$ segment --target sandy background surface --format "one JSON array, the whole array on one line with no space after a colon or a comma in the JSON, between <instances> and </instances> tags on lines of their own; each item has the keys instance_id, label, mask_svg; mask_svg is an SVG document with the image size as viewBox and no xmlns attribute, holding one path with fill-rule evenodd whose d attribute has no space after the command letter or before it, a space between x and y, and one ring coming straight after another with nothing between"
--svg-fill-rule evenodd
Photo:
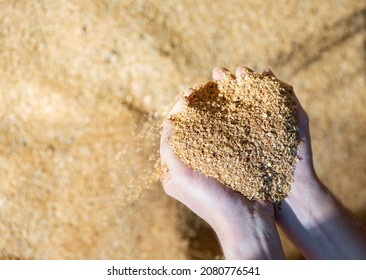
<instances>
[{"instance_id":1,"label":"sandy background surface","mask_svg":"<svg viewBox=\"0 0 366 280\"><path fill-rule=\"evenodd\" d=\"M291 84L310 117L315 166L320 178L362 219L366 222L366 141L366 6L364 1L208 1L7 1L1 0L0 8L0 259L157 259L220 258L220 252L215 236L207 226L184 207L166 196L152 174L157 154L159 135L155 128L159 120L175 102L178 92L193 84L207 80L214 66L225 66L232 70L239 65L246 65L258 71L270 66L279 78ZM285 239L286 254L290 258L301 257Z\"/></svg>"}]
</instances>

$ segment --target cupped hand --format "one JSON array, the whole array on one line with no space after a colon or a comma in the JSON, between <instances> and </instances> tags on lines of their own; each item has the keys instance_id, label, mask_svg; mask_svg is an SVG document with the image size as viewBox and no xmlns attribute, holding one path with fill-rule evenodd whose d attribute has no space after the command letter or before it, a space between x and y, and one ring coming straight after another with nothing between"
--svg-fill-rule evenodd
<instances>
[{"instance_id":1,"label":"cupped hand","mask_svg":"<svg viewBox=\"0 0 366 280\"><path fill-rule=\"evenodd\" d=\"M309 118L295 95L297 106L298 134L302 143L298 149L297 154L299 161L296 163L294 171L294 180L291 186L291 191L287 197L282 201L281 209L276 216L276 221L287 236L307 259L362 259L366 258L366 239L364 225L348 210L337 199L319 179L314 169L313 162L309 126ZM275 77L272 71L268 69L265 72L269 75Z\"/></svg>"},{"instance_id":2,"label":"cupped hand","mask_svg":"<svg viewBox=\"0 0 366 280\"><path fill-rule=\"evenodd\" d=\"M206 176L189 168L182 163L173 152L169 144L172 137L172 128L169 120L165 120L163 124L163 129L160 149L162 165L167 167L167 171L162 180L164 189L166 193L184 204L200 217L210 224L217 234L223 246L224 253L227 258L283 258L283 252L274 222L274 211L271 203L262 201L253 202L248 200L239 193L224 186L215 179ZM229 71L224 68L215 68L213 71L213 79L218 80L224 79L227 76L235 78ZM179 100L170 113L170 117L182 110L184 105L183 101ZM233 249L233 242L239 242L244 241L246 243ZM241 75L246 68L239 67L237 71L237 75ZM184 93L187 98L193 91L193 89L189 89Z\"/></svg>"},{"instance_id":3,"label":"cupped hand","mask_svg":"<svg viewBox=\"0 0 366 280\"><path fill-rule=\"evenodd\" d=\"M280 259L284 257L282 246L275 226L273 206L267 202L251 202L238 193L224 186L216 180L188 168L175 156L169 144L172 136L172 130L170 120L164 122L161 143L161 151L162 166L166 165L168 170L163 177L163 185L166 193L180 201L211 225L218 235L226 258L265 259ZM315 259L366 259L366 231L364 226L351 212L347 210L321 182L316 175L313 164L309 128L309 118L296 98L297 108L298 132L302 144L298 149L297 155L299 159L294 169L294 180L291 186L291 192L282 202L281 209L276 216L276 221L283 231L306 258ZM226 68L215 68L213 72L213 79L218 80L226 78L236 79ZM169 114L174 115L183 109L183 103L180 99ZM251 70L240 66L236 71L237 77ZM275 77L271 70L267 69L263 74ZM192 92L190 88L186 93L187 98Z\"/></svg>"}]
</instances>

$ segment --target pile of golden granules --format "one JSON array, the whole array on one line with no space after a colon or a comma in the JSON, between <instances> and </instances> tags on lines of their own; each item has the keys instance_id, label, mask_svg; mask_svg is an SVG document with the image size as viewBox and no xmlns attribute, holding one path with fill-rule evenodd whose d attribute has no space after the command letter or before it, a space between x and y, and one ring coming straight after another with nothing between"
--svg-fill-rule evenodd
<instances>
[{"instance_id":1,"label":"pile of golden granules","mask_svg":"<svg viewBox=\"0 0 366 280\"><path fill-rule=\"evenodd\" d=\"M172 116L173 137L171 145L175 154L189 167L206 175L214 178L226 186L238 191L250 200L266 200L276 204L288 195L293 178L293 173L297 158L297 149L300 143L298 135L296 102L292 87L281 82L276 78L249 71L236 79L228 75L221 81L211 81L205 84L194 87L195 91L185 100L184 110Z\"/></svg>"}]
</instances>

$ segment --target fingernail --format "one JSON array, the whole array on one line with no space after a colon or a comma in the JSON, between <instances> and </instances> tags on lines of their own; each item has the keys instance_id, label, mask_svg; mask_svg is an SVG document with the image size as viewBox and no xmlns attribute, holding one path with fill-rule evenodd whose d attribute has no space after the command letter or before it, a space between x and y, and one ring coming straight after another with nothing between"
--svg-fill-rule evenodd
<instances>
[{"instance_id":1,"label":"fingernail","mask_svg":"<svg viewBox=\"0 0 366 280\"><path fill-rule=\"evenodd\" d=\"M275 77L275 76L271 69L270 68L266 68L263 72L264 75Z\"/></svg>"},{"instance_id":2,"label":"fingernail","mask_svg":"<svg viewBox=\"0 0 366 280\"><path fill-rule=\"evenodd\" d=\"M236 76L237 78L243 76L243 75L247 75L255 71L253 71L253 70L247 67L243 67L241 66L237 68L236 71Z\"/></svg>"},{"instance_id":3,"label":"fingernail","mask_svg":"<svg viewBox=\"0 0 366 280\"><path fill-rule=\"evenodd\" d=\"M217 81L223 80L227 78L235 79L233 78L235 78L230 72L227 68L223 67L217 67L213 69L212 74L213 79Z\"/></svg>"},{"instance_id":4,"label":"fingernail","mask_svg":"<svg viewBox=\"0 0 366 280\"><path fill-rule=\"evenodd\" d=\"M189 88L186 90L185 90L184 94L184 98L189 102L191 102L194 96L193 94L194 90L195 89Z\"/></svg>"},{"instance_id":5,"label":"fingernail","mask_svg":"<svg viewBox=\"0 0 366 280\"><path fill-rule=\"evenodd\" d=\"M174 106L170 112L169 113L169 117L167 117L171 120L172 120L174 115L178 113L183 109L184 105L182 101L180 99Z\"/></svg>"}]
</instances>

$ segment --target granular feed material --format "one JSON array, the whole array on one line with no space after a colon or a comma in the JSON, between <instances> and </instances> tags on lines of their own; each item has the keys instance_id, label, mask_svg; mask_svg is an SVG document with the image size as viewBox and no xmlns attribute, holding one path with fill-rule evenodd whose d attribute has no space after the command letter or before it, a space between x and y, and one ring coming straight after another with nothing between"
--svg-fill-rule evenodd
<instances>
[{"instance_id":1,"label":"granular feed material","mask_svg":"<svg viewBox=\"0 0 366 280\"><path fill-rule=\"evenodd\" d=\"M187 166L208 176L215 178L225 185L241 193L250 200L267 200L274 203L278 203L289 193L291 184L293 180L293 171L297 158L296 153L299 143L297 129L296 104L292 87L281 82L277 79L264 74L258 74L246 68L245 73L236 79L230 75L225 75L225 79L221 81L213 81L195 87L193 92L185 102L184 111L172 116L173 136L172 148L174 152Z\"/></svg>"},{"instance_id":2,"label":"granular feed material","mask_svg":"<svg viewBox=\"0 0 366 280\"><path fill-rule=\"evenodd\" d=\"M310 118L311 140L315 169L321 181L360 218L365 222L366 170L366 97L365 93L366 79L366 2L357 0L341 1L248 1L233 0L216 2L210 0L192 1L142 0L106 1L102 0L80 1L16 1L2 0L0 4L0 209L0 259L220 259L221 248L212 229L187 209L166 196L158 182L151 184L144 174L153 173L154 161L149 160L159 149L159 132L150 133L150 128L157 121L147 116L158 114L163 118L176 101L177 93L194 84L208 80L212 68L223 64L233 69L237 64L250 65L257 71L271 64L277 76L293 83L298 98ZM290 259L302 257L282 234L286 257Z\"/></svg>"},{"instance_id":3,"label":"granular feed material","mask_svg":"<svg viewBox=\"0 0 366 280\"><path fill-rule=\"evenodd\" d=\"M237 78L226 73L224 81L211 81L205 84L196 86L192 94L186 99L183 111L172 116L173 136L172 147L174 152L187 166L208 176L215 178L223 184L241 193L250 200L266 200L277 204L288 195L293 178L293 173L297 158L297 149L300 143L298 133L296 110L296 100L291 86L283 83L274 77L263 74L259 74L245 68L244 74Z\"/></svg>"}]
</instances>

